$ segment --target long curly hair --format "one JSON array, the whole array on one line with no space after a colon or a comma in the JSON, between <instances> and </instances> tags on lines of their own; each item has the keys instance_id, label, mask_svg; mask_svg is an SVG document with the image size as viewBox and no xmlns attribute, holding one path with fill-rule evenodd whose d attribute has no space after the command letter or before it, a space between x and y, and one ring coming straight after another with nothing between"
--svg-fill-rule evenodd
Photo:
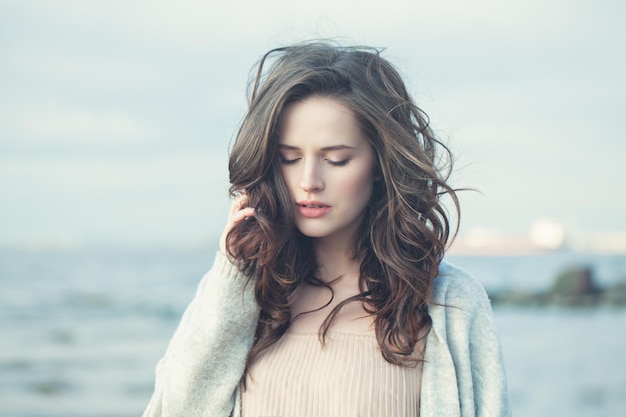
<instances>
[{"instance_id":1,"label":"long curly hair","mask_svg":"<svg viewBox=\"0 0 626 417\"><path fill-rule=\"evenodd\" d=\"M321 343L339 310L349 302L360 301L375 318L375 334L385 361L402 366L414 366L422 360L412 355L417 342L428 334L433 324L428 312L434 279L449 242L456 232L441 201L443 195L448 195L454 204L458 229L459 207L456 191L448 183L452 167L452 156L448 148L434 136L425 113L416 106L398 73L388 61L380 56L381 50L365 47L345 47L326 42L310 42L271 50L261 58L249 90L248 110L239 129L229 160L231 193L245 188L251 205L256 208L255 220L238 223L228 234L229 254L252 281L261 311L254 344L248 357L248 365L265 349L281 338L291 324L289 297L301 283L331 288L319 278L312 239L301 234L295 226L292 199L281 173L278 150L279 130L286 107L292 103L315 95L334 99L352 109L375 154L377 175L383 179L375 182L372 197L354 243L353 257L360 260L360 285L365 291L340 303L328 316L320 329Z\"/></svg>"}]
</instances>

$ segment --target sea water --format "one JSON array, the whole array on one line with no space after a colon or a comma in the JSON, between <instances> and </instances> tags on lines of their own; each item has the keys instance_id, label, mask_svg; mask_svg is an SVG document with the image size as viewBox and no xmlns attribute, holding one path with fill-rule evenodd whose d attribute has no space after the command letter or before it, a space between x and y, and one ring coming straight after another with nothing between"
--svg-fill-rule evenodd
<instances>
[{"instance_id":1,"label":"sea water","mask_svg":"<svg viewBox=\"0 0 626 417\"><path fill-rule=\"evenodd\" d=\"M141 415L152 393L155 367L199 281L212 263L214 250L182 251L100 250L67 252L0 250L0 417L117 417ZM626 308L568 309L552 307L530 308L495 306L494 314L503 347L514 413L517 417L532 416L626 416ZM489 291L512 290L546 290L557 272L570 265L591 265L599 283L607 286L626 279L626 257L567 253L551 253L541 255L501 257L450 256L449 260L473 272Z\"/></svg>"}]
</instances>

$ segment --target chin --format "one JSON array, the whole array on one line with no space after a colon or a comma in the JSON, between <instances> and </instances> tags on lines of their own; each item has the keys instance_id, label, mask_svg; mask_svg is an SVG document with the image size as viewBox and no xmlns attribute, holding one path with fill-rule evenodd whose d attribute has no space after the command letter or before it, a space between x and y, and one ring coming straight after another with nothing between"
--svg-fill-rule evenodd
<instances>
[{"instance_id":1,"label":"chin","mask_svg":"<svg viewBox=\"0 0 626 417\"><path fill-rule=\"evenodd\" d=\"M352 227L325 227L321 225L301 224L296 227L303 235L313 239L338 238L342 241L347 234L352 234L356 232Z\"/></svg>"},{"instance_id":2,"label":"chin","mask_svg":"<svg viewBox=\"0 0 626 417\"><path fill-rule=\"evenodd\" d=\"M311 230L311 228L298 228L301 234L307 237L312 238L323 238L327 236L328 236L328 234L323 232L324 231L316 230Z\"/></svg>"},{"instance_id":3,"label":"chin","mask_svg":"<svg viewBox=\"0 0 626 417\"><path fill-rule=\"evenodd\" d=\"M296 224L296 228L297 228L299 232L305 236L312 238L322 238L327 236L333 232L326 229L328 228L320 227L320 225L304 224Z\"/></svg>"}]
</instances>

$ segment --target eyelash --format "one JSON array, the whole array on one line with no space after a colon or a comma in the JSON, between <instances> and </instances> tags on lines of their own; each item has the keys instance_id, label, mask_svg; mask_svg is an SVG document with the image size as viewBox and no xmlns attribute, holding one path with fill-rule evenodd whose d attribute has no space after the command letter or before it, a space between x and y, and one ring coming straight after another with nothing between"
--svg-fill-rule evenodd
<instances>
[{"instance_id":1,"label":"eyelash","mask_svg":"<svg viewBox=\"0 0 626 417\"><path fill-rule=\"evenodd\" d=\"M281 157L280 160L281 164L288 165L294 164L294 163L298 161L298 158L289 160Z\"/></svg>"},{"instance_id":2,"label":"eyelash","mask_svg":"<svg viewBox=\"0 0 626 417\"><path fill-rule=\"evenodd\" d=\"M333 166L346 166L349 161L349 159L345 159L347 160L337 161L326 160Z\"/></svg>"},{"instance_id":3,"label":"eyelash","mask_svg":"<svg viewBox=\"0 0 626 417\"><path fill-rule=\"evenodd\" d=\"M330 165L338 167L347 165L350 160L350 159L343 160L339 161L331 161L333 160L326 159L326 160ZM280 157L280 162L285 165L290 165L295 163L301 158L291 159L287 159Z\"/></svg>"}]
</instances>

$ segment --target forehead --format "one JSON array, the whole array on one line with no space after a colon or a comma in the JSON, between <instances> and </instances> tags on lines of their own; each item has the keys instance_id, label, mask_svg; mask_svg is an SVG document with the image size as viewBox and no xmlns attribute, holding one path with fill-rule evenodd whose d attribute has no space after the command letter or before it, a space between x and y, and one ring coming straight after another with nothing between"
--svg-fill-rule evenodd
<instances>
[{"instance_id":1,"label":"forehead","mask_svg":"<svg viewBox=\"0 0 626 417\"><path fill-rule=\"evenodd\" d=\"M279 140L280 144L310 143L314 142L327 145L336 145L338 141L352 146L369 142L363 133L354 111L336 99L326 97L314 96L306 99L289 104L286 108L282 120Z\"/></svg>"}]
</instances>

